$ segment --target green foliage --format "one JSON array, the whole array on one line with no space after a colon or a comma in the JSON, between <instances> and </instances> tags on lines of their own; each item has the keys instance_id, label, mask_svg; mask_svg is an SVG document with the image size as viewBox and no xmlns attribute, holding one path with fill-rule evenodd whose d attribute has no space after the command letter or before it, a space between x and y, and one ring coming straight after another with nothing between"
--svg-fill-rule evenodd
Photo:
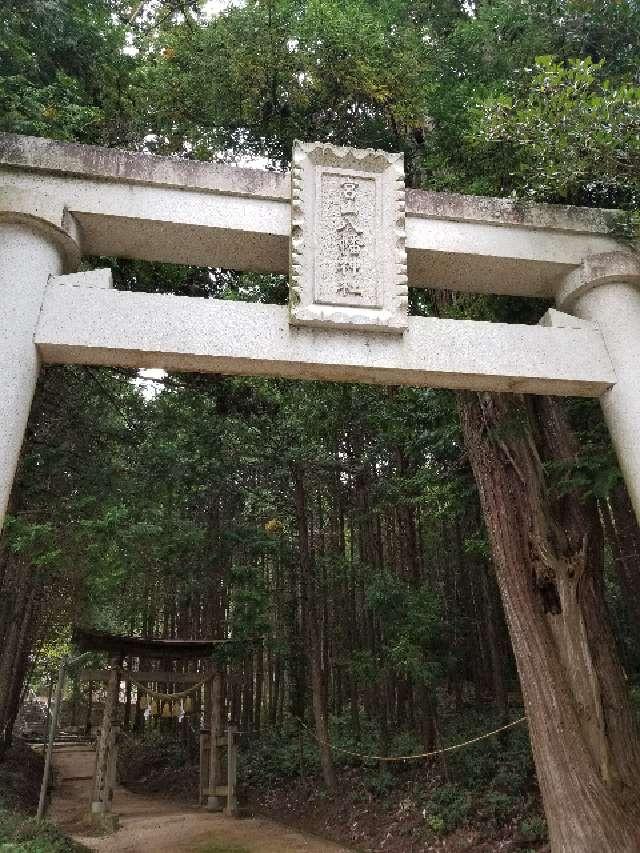
<instances>
[{"instance_id":1,"label":"green foliage","mask_svg":"<svg viewBox=\"0 0 640 853\"><path fill-rule=\"evenodd\" d=\"M384 796L394 789L397 783L397 780L391 771L383 765L379 765L377 769L371 768L365 769L362 774L362 784L368 794L379 798Z\"/></svg>"},{"instance_id":2,"label":"green foliage","mask_svg":"<svg viewBox=\"0 0 640 853\"><path fill-rule=\"evenodd\" d=\"M546 821L542 815L531 815L520 822L520 831L525 841L530 842L541 842L547 840L547 828Z\"/></svg>"},{"instance_id":3,"label":"green foliage","mask_svg":"<svg viewBox=\"0 0 640 853\"><path fill-rule=\"evenodd\" d=\"M436 834L441 834L446 831L447 826L445 821L443 817L437 813L427 816L426 823L430 830Z\"/></svg>"},{"instance_id":4,"label":"green foliage","mask_svg":"<svg viewBox=\"0 0 640 853\"><path fill-rule=\"evenodd\" d=\"M497 826L505 825L513 816L518 804L518 800L509 794L500 791L490 790L483 796L483 803L481 809L481 816Z\"/></svg>"},{"instance_id":5,"label":"green foliage","mask_svg":"<svg viewBox=\"0 0 640 853\"><path fill-rule=\"evenodd\" d=\"M545 468L552 491L555 495L560 496L575 492L579 494L584 498L590 495L601 498L606 497L621 477L612 448L607 447L604 454L600 445L586 439L582 444L579 459L562 460L546 463Z\"/></svg>"},{"instance_id":6,"label":"green foliage","mask_svg":"<svg viewBox=\"0 0 640 853\"><path fill-rule=\"evenodd\" d=\"M437 834L452 832L465 823L470 814L472 806L471 800L468 792L456 785L443 785L435 790L431 795L425 806L426 822L429 828Z\"/></svg>"},{"instance_id":7,"label":"green foliage","mask_svg":"<svg viewBox=\"0 0 640 853\"><path fill-rule=\"evenodd\" d=\"M595 203L637 206L640 186L640 88L630 83L615 83L605 77L605 61L595 62L589 56L562 62L551 56L538 56L532 69L526 69L499 95L486 99L476 115L472 135L473 142L494 149L506 146L512 163L511 177L514 187L532 198L548 200L560 199L584 203L586 185Z\"/></svg>"},{"instance_id":8,"label":"green foliage","mask_svg":"<svg viewBox=\"0 0 640 853\"><path fill-rule=\"evenodd\" d=\"M313 772L320 766L315 745L305 733L300 739L299 728L293 720L287 729L275 730L271 729L263 733L259 741L252 743L249 749L242 751L240 755L243 778L247 779L249 784L268 787L291 780L303 772Z\"/></svg>"},{"instance_id":9,"label":"green foliage","mask_svg":"<svg viewBox=\"0 0 640 853\"><path fill-rule=\"evenodd\" d=\"M49 522L40 523L31 522L21 517L16 518L9 516L6 523L7 544L14 553L29 561L35 569L39 571L43 579L60 564L61 554L60 548L52 547L53 524Z\"/></svg>"},{"instance_id":10,"label":"green foliage","mask_svg":"<svg viewBox=\"0 0 640 853\"><path fill-rule=\"evenodd\" d=\"M377 663L390 667L395 672L409 676L417 683L433 684L439 670L439 664L434 662L434 653L440 640L440 603L437 595L429 585L425 584L418 587L402 580L389 572L370 575L367 593L368 602L373 612L384 625L386 640L383 659Z\"/></svg>"},{"instance_id":11,"label":"green foliage","mask_svg":"<svg viewBox=\"0 0 640 853\"><path fill-rule=\"evenodd\" d=\"M17 813L5 810L0 805L0 849L5 853L79 853L88 849L84 846L73 841L66 836L59 829L49 822L38 822L33 818L29 818Z\"/></svg>"},{"instance_id":12,"label":"green foliage","mask_svg":"<svg viewBox=\"0 0 640 853\"><path fill-rule=\"evenodd\" d=\"M276 165L287 164L294 138L338 139L356 145L387 145L406 123L417 123L424 112L423 82L426 74L424 31L407 16L408 4L401 1L375 6L360 0L339 3L330 0L250 2L230 8L202 28L172 22L140 32L137 42L147 62L148 83L156 90L153 119L157 151L176 150L187 138L193 155L199 159L219 158L232 159L253 155L265 156Z\"/></svg>"},{"instance_id":13,"label":"green foliage","mask_svg":"<svg viewBox=\"0 0 640 853\"><path fill-rule=\"evenodd\" d=\"M4 4L0 27L0 130L89 142L105 142L117 135L121 144L127 144L131 137L131 127L123 133L125 120L132 120L132 61L122 53L126 33L116 18L120 3L109 0L49 0L45 3L34 0L9 0Z\"/></svg>"},{"instance_id":14,"label":"green foliage","mask_svg":"<svg viewBox=\"0 0 640 853\"><path fill-rule=\"evenodd\" d=\"M0 78L0 105L4 117L2 125L3 129L10 129L17 133L70 140L84 136L89 125L96 123L100 116L100 111L96 108L82 104L82 95L78 81L58 70L53 81L45 86L35 85L18 76Z\"/></svg>"},{"instance_id":15,"label":"green foliage","mask_svg":"<svg viewBox=\"0 0 640 853\"><path fill-rule=\"evenodd\" d=\"M533 770L533 761L526 727L519 726L503 734L454 752L447 757L453 777L474 788L486 788L491 786L497 790L519 796L523 796L528 792ZM449 742L463 741L468 732L475 731L492 730L500 725L500 719L474 709L469 709L464 715L460 715L453 720L448 734Z\"/></svg>"},{"instance_id":16,"label":"green foliage","mask_svg":"<svg viewBox=\"0 0 640 853\"><path fill-rule=\"evenodd\" d=\"M632 706L638 725L640 725L640 686L635 685L630 689L630 694Z\"/></svg>"},{"instance_id":17,"label":"green foliage","mask_svg":"<svg viewBox=\"0 0 640 853\"><path fill-rule=\"evenodd\" d=\"M123 749L119 751L119 758L125 778L129 776L136 777L140 775L140 770L149 774L155 769L162 768L175 769L180 768L193 761L197 756L197 749L194 738L176 739L174 731L164 731L161 720L160 728L146 729L141 737L126 736L123 742Z\"/></svg>"}]
</instances>

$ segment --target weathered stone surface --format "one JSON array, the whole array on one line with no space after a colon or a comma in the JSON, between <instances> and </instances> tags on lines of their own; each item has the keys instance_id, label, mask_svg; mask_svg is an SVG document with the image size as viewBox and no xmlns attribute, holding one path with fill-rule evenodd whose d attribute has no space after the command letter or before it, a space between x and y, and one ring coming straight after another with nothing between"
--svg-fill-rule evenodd
<instances>
[{"instance_id":1,"label":"weathered stone surface","mask_svg":"<svg viewBox=\"0 0 640 853\"><path fill-rule=\"evenodd\" d=\"M35 216L22 212L12 219L0 217L0 511L0 528L7 507L39 370L39 359L33 337L48 277L62 272L64 261L56 228L51 222L43 221L41 228Z\"/></svg>"},{"instance_id":2,"label":"weathered stone surface","mask_svg":"<svg viewBox=\"0 0 640 853\"><path fill-rule=\"evenodd\" d=\"M10 191L43 192L64 202L81 229L83 253L285 274L289 270L290 206L290 177L286 174L145 156L120 151L0 133L0 184ZM474 292L553 297L561 279L591 255L616 251L620 248L608 231L614 213L558 206L525 204L515 201L406 190L406 243L408 284L412 287L432 287Z\"/></svg>"},{"instance_id":3,"label":"weathered stone surface","mask_svg":"<svg viewBox=\"0 0 640 853\"><path fill-rule=\"evenodd\" d=\"M616 251L598 254L594 253L586 256L582 264L565 277L556 291L556 304L564 310L572 310L575 303L591 289L611 282L618 283L627 281L636 284L640 284L640 256L636 253L618 247Z\"/></svg>"},{"instance_id":4,"label":"weathered stone surface","mask_svg":"<svg viewBox=\"0 0 640 853\"><path fill-rule=\"evenodd\" d=\"M420 217L500 225L511 225L520 227L582 233L609 233L615 215L614 211L563 205L537 204L514 198L501 198L478 196L467 196L462 194L411 189L406 189L406 213Z\"/></svg>"},{"instance_id":5,"label":"weathered stone surface","mask_svg":"<svg viewBox=\"0 0 640 853\"><path fill-rule=\"evenodd\" d=\"M404 206L404 175L402 155L370 150L357 150L319 143L311 144L296 142L293 150L291 212L290 319L295 325L402 333L408 326Z\"/></svg>"},{"instance_id":6,"label":"weathered stone surface","mask_svg":"<svg viewBox=\"0 0 640 853\"><path fill-rule=\"evenodd\" d=\"M593 322L601 333L616 374L616 383L600 397L601 405L636 514L640 520L640 258L632 253L619 251L589 258L580 268L569 275L559 290L557 301L560 308L574 312L585 321Z\"/></svg>"},{"instance_id":7,"label":"weathered stone surface","mask_svg":"<svg viewBox=\"0 0 640 853\"><path fill-rule=\"evenodd\" d=\"M171 370L311 379L539 393L599 396L616 381L599 331L587 323L579 328L545 328L537 326L412 317L405 335L357 334L348 331L290 326L287 307L98 289L60 287L48 285L35 337L43 361L133 367L161 367Z\"/></svg>"},{"instance_id":8,"label":"weathered stone surface","mask_svg":"<svg viewBox=\"0 0 640 853\"><path fill-rule=\"evenodd\" d=\"M63 285L73 287L98 288L109 289L113 287L113 274L111 268L103 268L59 276L52 276L49 280L49 285Z\"/></svg>"},{"instance_id":9,"label":"weathered stone surface","mask_svg":"<svg viewBox=\"0 0 640 853\"><path fill-rule=\"evenodd\" d=\"M56 174L74 177L182 188L194 191L223 193L288 201L290 197L290 175L285 173L152 156L117 149L71 143L0 132L0 166L37 173ZM516 199L504 199L408 189L406 193L406 215L464 222L477 222L588 233L609 233L614 211L556 205L532 204Z\"/></svg>"},{"instance_id":10,"label":"weathered stone surface","mask_svg":"<svg viewBox=\"0 0 640 853\"><path fill-rule=\"evenodd\" d=\"M79 237L77 224L60 198L54 195L10 186L3 186L0 182L0 224L20 224L35 231L43 238L53 243L61 251L65 269L69 271L76 269L80 262Z\"/></svg>"},{"instance_id":11,"label":"weathered stone surface","mask_svg":"<svg viewBox=\"0 0 640 853\"><path fill-rule=\"evenodd\" d=\"M182 159L154 156L111 148L62 142L43 138L4 133L0 133L0 164L26 171L102 180L116 180L121 184L138 184L182 188L192 191L200 191L288 201L290 197L290 176L285 173L191 161Z\"/></svg>"},{"instance_id":12,"label":"weathered stone surface","mask_svg":"<svg viewBox=\"0 0 640 853\"><path fill-rule=\"evenodd\" d=\"M586 326L593 328L597 328L597 324L566 313L553 308L549 308L539 321L539 325L546 327L563 328L583 328Z\"/></svg>"},{"instance_id":13,"label":"weathered stone surface","mask_svg":"<svg viewBox=\"0 0 640 853\"><path fill-rule=\"evenodd\" d=\"M3 172L0 167L0 184L7 192L42 193L64 200L79 228L83 255L123 257L261 272L287 272L291 205L288 200L268 200L224 193L196 191L161 185L140 185L126 182L64 177L30 172Z\"/></svg>"},{"instance_id":14,"label":"weathered stone surface","mask_svg":"<svg viewBox=\"0 0 640 853\"><path fill-rule=\"evenodd\" d=\"M0 135L0 409L6 429L0 433L0 522L7 500L41 356L46 361L184 370L503 391L600 396L635 505L640 514L640 455L637 432L640 415L640 270L630 252L623 252L608 230L613 217L609 212L520 205L516 202L403 191L399 160L379 152L350 152L323 145L306 147L302 155L318 154L307 175L294 164L291 202L287 175L134 156L127 153ZM285 272L291 238L295 321L315 325L328 319L334 328L291 327L287 308L112 291L105 270L62 277L85 255L110 255L258 271ZM551 309L537 327L407 317L403 230L406 223L408 284L479 292L557 296L559 307L579 314L583 323ZM378 330L402 331L405 335L375 334ZM411 209L403 218L404 199Z\"/></svg>"}]
</instances>

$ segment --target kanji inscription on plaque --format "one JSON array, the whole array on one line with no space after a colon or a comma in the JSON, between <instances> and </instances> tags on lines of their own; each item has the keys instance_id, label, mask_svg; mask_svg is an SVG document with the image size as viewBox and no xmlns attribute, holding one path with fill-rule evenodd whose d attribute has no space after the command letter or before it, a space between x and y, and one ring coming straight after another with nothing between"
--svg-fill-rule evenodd
<instances>
[{"instance_id":1,"label":"kanji inscription on plaque","mask_svg":"<svg viewBox=\"0 0 640 853\"><path fill-rule=\"evenodd\" d=\"M404 243L404 176L402 155L377 151L340 148L331 145L295 143L292 173L292 218L290 304L291 323L299 325L401 333L407 325L406 257Z\"/></svg>"}]
</instances>

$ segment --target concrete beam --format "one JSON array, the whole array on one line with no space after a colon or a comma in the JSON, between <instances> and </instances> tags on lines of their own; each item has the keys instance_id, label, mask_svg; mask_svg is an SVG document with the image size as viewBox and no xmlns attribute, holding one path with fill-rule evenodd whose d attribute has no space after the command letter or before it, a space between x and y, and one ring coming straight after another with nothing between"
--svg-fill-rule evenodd
<instances>
[{"instance_id":1,"label":"concrete beam","mask_svg":"<svg viewBox=\"0 0 640 853\"><path fill-rule=\"evenodd\" d=\"M110 256L260 272L284 273L288 271L290 216L290 201L221 193L213 190L206 192L173 187L61 177L57 175L37 175L31 172L5 172L0 170L0 186L27 192L46 187L48 195L62 199L78 227L82 252L86 256Z\"/></svg>"},{"instance_id":2,"label":"concrete beam","mask_svg":"<svg viewBox=\"0 0 640 853\"><path fill-rule=\"evenodd\" d=\"M288 174L171 159L0 133L0 183L8 188L45 192L63 200L80 227L84 255L106 255L262 272L288 273L290 227L290 179ZM512 200L470 197L410 190L406 191L406 224L409 286L528 296L554 296L561 279L591 255L614 251L618 248L610 233L614 212L544 205L528 205Z\"/></svg>"},{"instance_id":3,"label":"concrete beam","mask_svg":"<svg viewBox=\"0 0 640 853\"><path fill-rule=\"evenodd\" d=\"M588 396L599 396L614 384L615 376L601 337L596 327L561 328L411 317L409 328L403 337L289 327L287 307L56 285L48 285L34 339L43 362L70 363L245 375L283 376L288 378L398 384L483 390Z\"/></svg>"}]
</instances>

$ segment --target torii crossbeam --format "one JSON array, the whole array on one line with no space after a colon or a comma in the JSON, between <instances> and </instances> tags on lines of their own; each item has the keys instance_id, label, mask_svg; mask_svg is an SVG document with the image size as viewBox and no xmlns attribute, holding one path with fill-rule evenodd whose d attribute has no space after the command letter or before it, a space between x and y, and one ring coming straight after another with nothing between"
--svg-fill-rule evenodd
<instances>
[{"instance_id":1,"label":"torii crossbeam","mask_svg":"<svg viewBox=\"0 0 640 853\"><path fill-rule=\"evenodd\" d=\"M611 212L404 190L401 156L315 144L296 146L290 174L188 162L0 133L0 525L7 505L40 363L75 363L253 375L600 397L636 511L640 517L640 264L634 253L614 240ZM75 274L82 256L115 256L291 275L291 305L287 307L115 291L106 269ZM406 286L554 298L559 310L550 309L537 326L407 317Z\"/></svg>"}]
</instances>

